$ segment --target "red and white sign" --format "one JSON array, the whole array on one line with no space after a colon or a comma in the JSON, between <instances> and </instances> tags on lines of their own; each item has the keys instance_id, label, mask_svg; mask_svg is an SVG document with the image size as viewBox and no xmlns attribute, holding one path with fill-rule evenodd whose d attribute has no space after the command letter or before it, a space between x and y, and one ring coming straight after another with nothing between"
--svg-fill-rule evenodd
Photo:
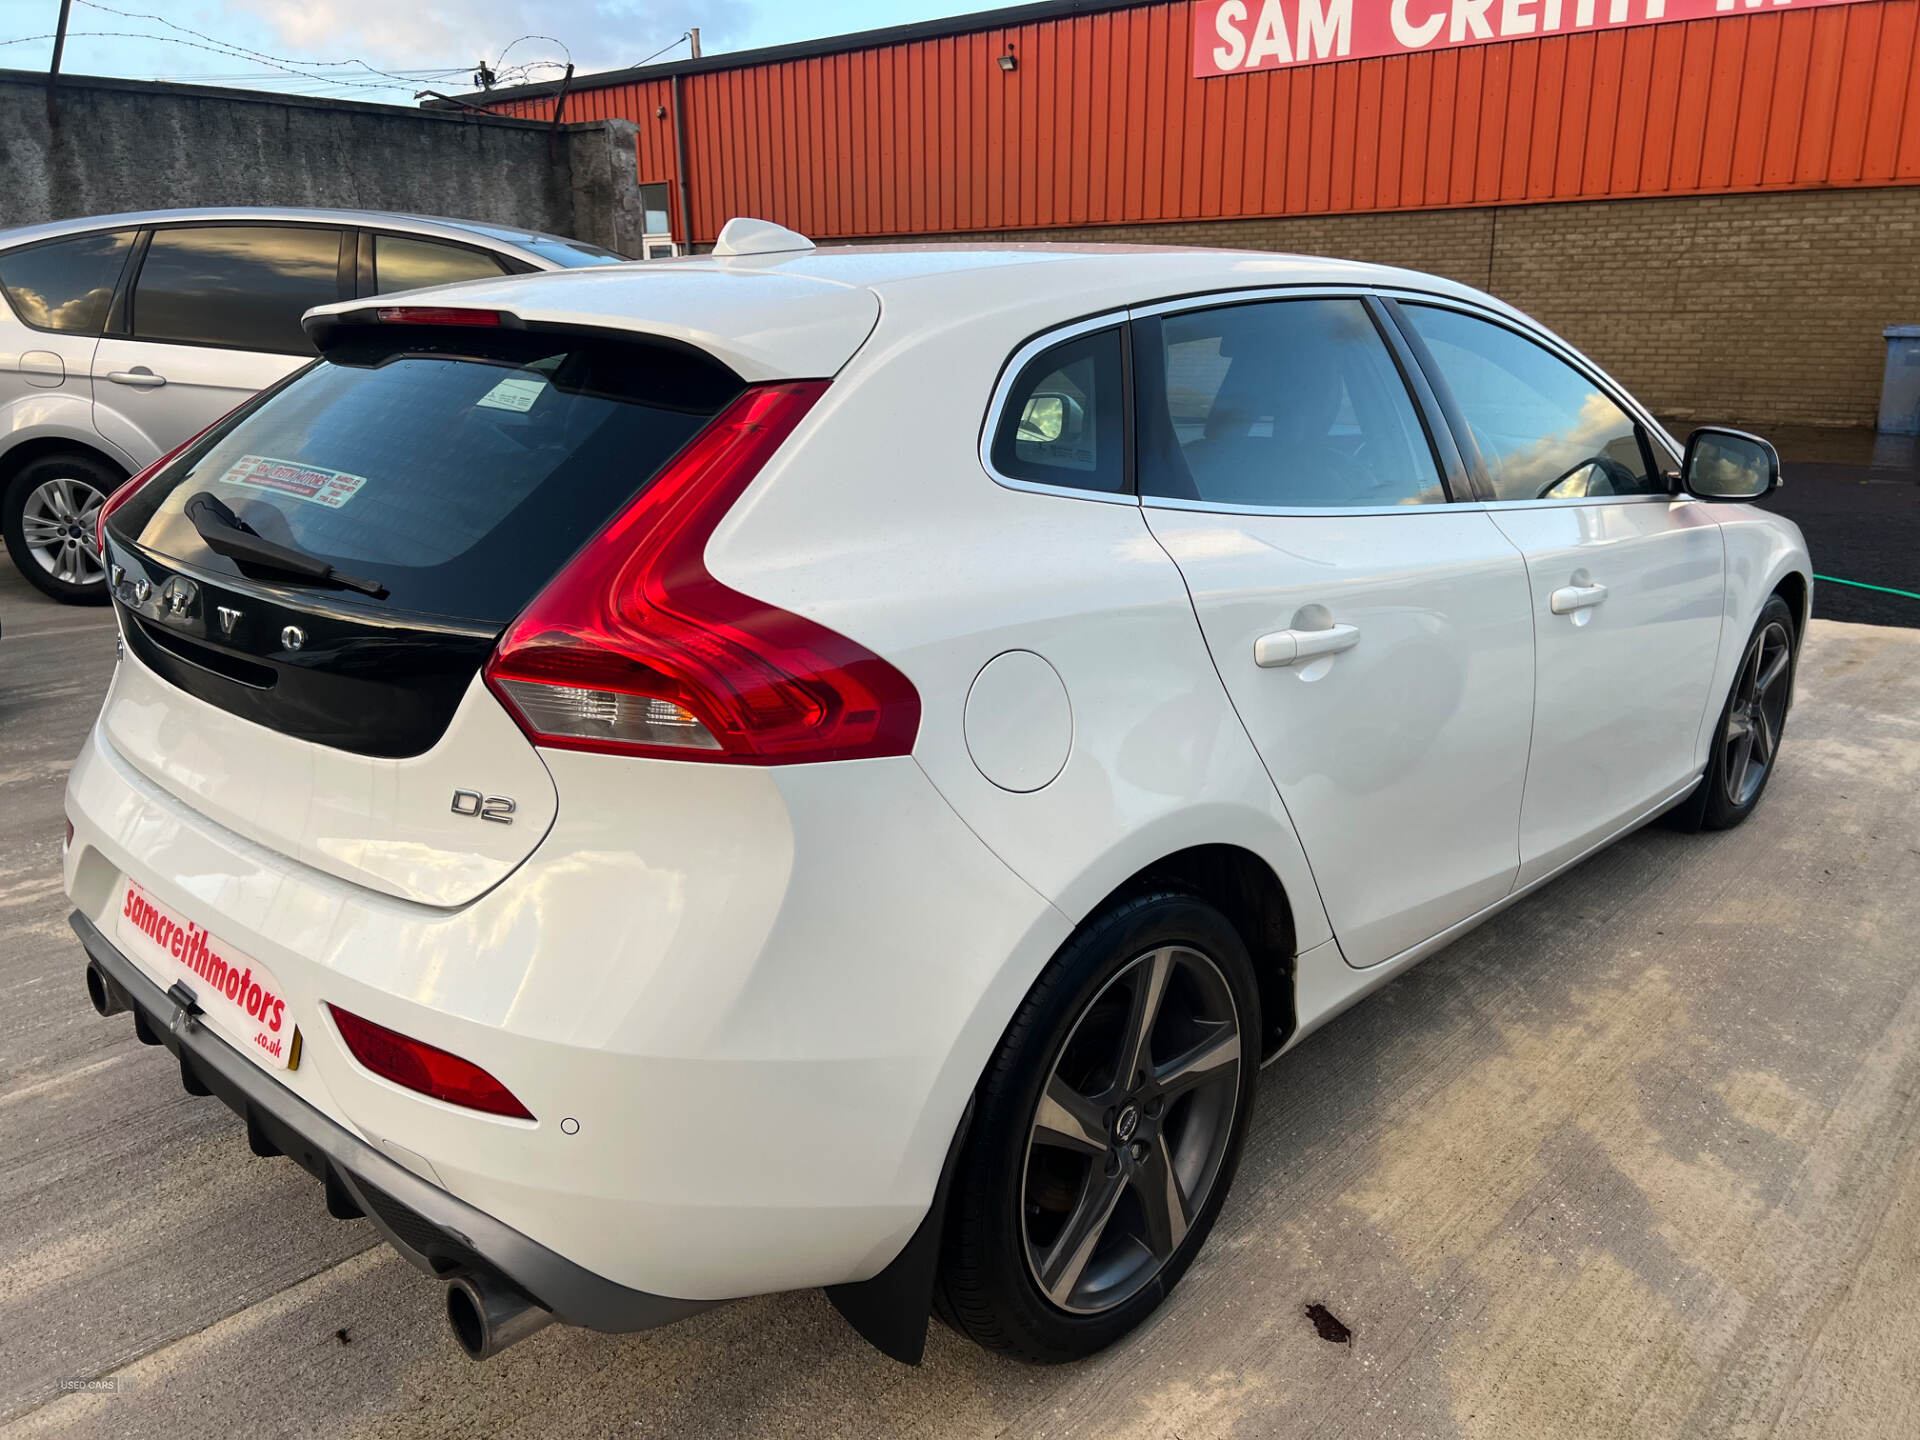
<instances>
[{"instance_id":1,"label":"red and white sign","mask_svg":"<svg viewBox=\"0 0 1920 1440\"><path fill-rule=\"evenodd\" d=\"M1855 3L1860 0L1199 0L1194 6L1193 75L1203 78L1352 58L1379 57L1569 33Z\"/></svg>"},{"instance_id":2,"label":"red and white sign","mask_svg":"<svg viewBox=\"0 0 1920 1440\"><path fill-rule=\"evenodd\" d=\"M181 980L193 991L205 1019L269 1067L288 1069L296 1060L295 1025L280 985L263 966L157 901L131 880L125 882L117 930L123 945L164 990Z\"/></svg>"},{"instance_id":3,"label":"red and white sign","mask_svg":"<svg viewBox=\"0 0 1920 1440\"><path fill-rule=\"evenodd\" d=\"M345 505L365 483L365 478L329 469L257 455L244 455L219 477L219 483L255 488L336 509Z\"/></svg>"}]
</instances>

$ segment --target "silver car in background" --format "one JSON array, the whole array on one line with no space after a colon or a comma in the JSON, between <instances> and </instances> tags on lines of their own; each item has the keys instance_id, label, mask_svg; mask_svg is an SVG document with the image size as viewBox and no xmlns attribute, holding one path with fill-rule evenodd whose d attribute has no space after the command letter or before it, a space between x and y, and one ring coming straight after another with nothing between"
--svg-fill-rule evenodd
<instances>
[{"instance_id":1,"label":"silver car in background","mask_svg":"<svg viewBox=\"0 0 1920 1440\"><path fill-rule=\"evenodd\" d=\"M63 221L0 232L0 475L0 527L13 562L38 589L69 603L105 603L105 572L93 540L98 508L111 489L255 393L315 358L299 318L314 305L465 280L619 262L625 257L575 240L474 222L351 210L243 207L157 211Z\"/></svg>"}]
</instances>

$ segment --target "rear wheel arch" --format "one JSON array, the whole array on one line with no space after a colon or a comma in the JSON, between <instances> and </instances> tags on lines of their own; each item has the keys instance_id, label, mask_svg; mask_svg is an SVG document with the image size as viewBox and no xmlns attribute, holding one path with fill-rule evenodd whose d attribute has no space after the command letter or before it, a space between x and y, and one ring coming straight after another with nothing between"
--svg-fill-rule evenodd
<instances>
[{"instance_id":1,"label":"rear wheel arch","mask_svg":"<svg viewBox=\"0 0 1920 1440\"><path fill-rule=\"evenodd\" d=\"M70 437L57 435L38 437L23 441L0 454L0 490L4 489L21 469L37 461L58 456L76 456L114 469L124 479L131 473L123 461L100 447Z\"/></svg>"},{"instance_id":2,"label":"rear wheel arch","mask_svg":"<svg viewBox=\"0 0 1920 1440\"><path fill-rule=\"evenodd\" d=\"M1294 1000L1294 960L1297 936L1292 905L1282 881L1265 858L1237 844L1218 843L1197 845L1162 856L1123 881L1087 913L1098 914L1139 895L1172 888L1187 892L1218 909L1236 929L1252 956L1259 985L1263 1020L1262 1053L1268 1059L1284 1045L1297 1024Z\"/></svg>"}]
</instances>

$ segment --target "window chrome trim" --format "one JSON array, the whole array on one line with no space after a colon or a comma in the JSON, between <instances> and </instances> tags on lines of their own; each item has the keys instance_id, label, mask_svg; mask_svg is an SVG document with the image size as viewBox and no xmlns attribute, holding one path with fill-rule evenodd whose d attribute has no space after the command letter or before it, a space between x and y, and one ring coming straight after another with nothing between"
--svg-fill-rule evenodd
<instances>
[{"instance_id":1,"label":"window chrome trim","mask_svg":"<svg viewBox=\"0 0 1920 1440\"><path fill-rule=\"evenodd\" d=\"M1042 332L1023 344L1004 363L983 424L977 450L982 467L995 483L1012 490L1078 500L1197 513L1310 518L1323 517L1414 515L1478 510L1691 502L1693 497L1665 493L1510 500L1452 499L1437 503L1366 507L1305 507L1228 504L1140 494L1121 494L1025 480L1002 474L992 464L991 447L1013 386L1029 361L1047 349L1086 334L1149 317L1273 300L1364 297L1369 294L1452 309L1505 327L1548 350L1602 389L1623 411L1681 453L1671 434L1615 381L1579 352L1536 323L1454 295L1396 286L1315 283L1291 286L1264 286L1199 293L1109 311ZM1417 399L1409 387L1408 398L1417 407Z\"/></svg>"},{"instance_id":2,"label":"window chrome trim","mask_svg":"<svg viewBox=\"0 0 1920 1440\"><path fill-rule=\"evenodd\" d=\"M1540 346L1592 382L1631 418L1667 445L1675 454L1684 455L1684 447L1623 386L1589 358L1549 330L1524 315L1507 313L1461 297L1402 287L1374 287L1374 293L1393 300L1453 310L1504 328ZM1617 503L1645 499L1674 499L1673 495L1664 494L1609 497L1572 497L1558 501L1526 500L1491 500L1486 503L1503 506L1573 503L1576 499L1598 499Z\"/></svg>"},{"instance_id":3,"label":"window chrome trim","mask_svg":"<svg viewBox=\"0 0 1920 1440\"><path fill-rule=\"evenodd\" d=\"M1206 502L1154 496L1141 496L1143 508L1228 514L1293 517L1414 516L1500 509L1616 505L1658 502L1673 505L1702 503L1690 495L1645 495L1569 497L1549 500L1487 501L1476 498L1455 502L1369 507L1286 507Z\"/></svg>"},{"instance_id":4,"label":"window chrome trim","mask_svg":"<svg viewBox=\"0 0 1920 1440\"><path fill-rule=\"evenodd\" d=\"M1226 308L1235 305L1278 300L1336 298L1360 299L1370 292L1370 287L1361 283L1345 284L1310 283L1291 286L1265 286L1192 295L1131 307L1127 317L1132 320L1202 309Z\"/></svg>"},{"instance_id":5,"label":"window chrome trim","mask_svg":"<svg viewBox=\"0 0 1920 1440\"><path fill-rule=\"evenodd\" d=\"M978 458L987 475L998 485L1012 490L1064 498L1138 507L1141 499L1137 494L1117 493L1027 480L1006 475L995 468L991 455L993 439L998 432L1012 389L1030 361L1046 350L1081 336L1127 324L1130 312L1122 308L1067 324L1038 334L1013 352L1003 365L985 416L978 443ZM1135 442L1130 434L1122 437L1129 450Z\"/></svg>"},{"instance_id":6,"label":"window chrome trim","mask_svg":"<svg viewBox=\"0 0 1920 1440\"><path fill-rule=\"evenodd\" d=\"M1485 504L1477 499L1369 507L1307 507L1269 506L1189 500L1172 497L1142 496L1142 503L1145 508L1234 515L1291 517L1420 516L1485 509Z\"/></svg>"}]
</instances>

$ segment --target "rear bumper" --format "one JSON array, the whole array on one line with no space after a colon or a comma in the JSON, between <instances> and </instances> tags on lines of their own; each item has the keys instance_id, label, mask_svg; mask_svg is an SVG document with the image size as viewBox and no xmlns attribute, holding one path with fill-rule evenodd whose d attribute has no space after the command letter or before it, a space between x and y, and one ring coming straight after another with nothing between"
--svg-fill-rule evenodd
<instances>
[{"instance_id":1,"label":"rear bumper","mask_svg":"<svg viewBox=\"0 0 1920 1440\"><path fill-rule=\"evenodd\" d=\"M441 1279L468 1272L491 1272L568 1323L611 1333L657 1328L719 1303L668 1298L623 1286L572 1262L474 1206L414 1174L301 1099L178 1006L80 912L69 920L90 959L133 1013L143 1041L163 1045L179 1059L183 1083L195 1093L212 1093L244 1120L254 1154L290 1156L325 1185L329 1211L341 1219L365 1215L396 1250L428 1274Z\"/></svg>"}]
</instances>

